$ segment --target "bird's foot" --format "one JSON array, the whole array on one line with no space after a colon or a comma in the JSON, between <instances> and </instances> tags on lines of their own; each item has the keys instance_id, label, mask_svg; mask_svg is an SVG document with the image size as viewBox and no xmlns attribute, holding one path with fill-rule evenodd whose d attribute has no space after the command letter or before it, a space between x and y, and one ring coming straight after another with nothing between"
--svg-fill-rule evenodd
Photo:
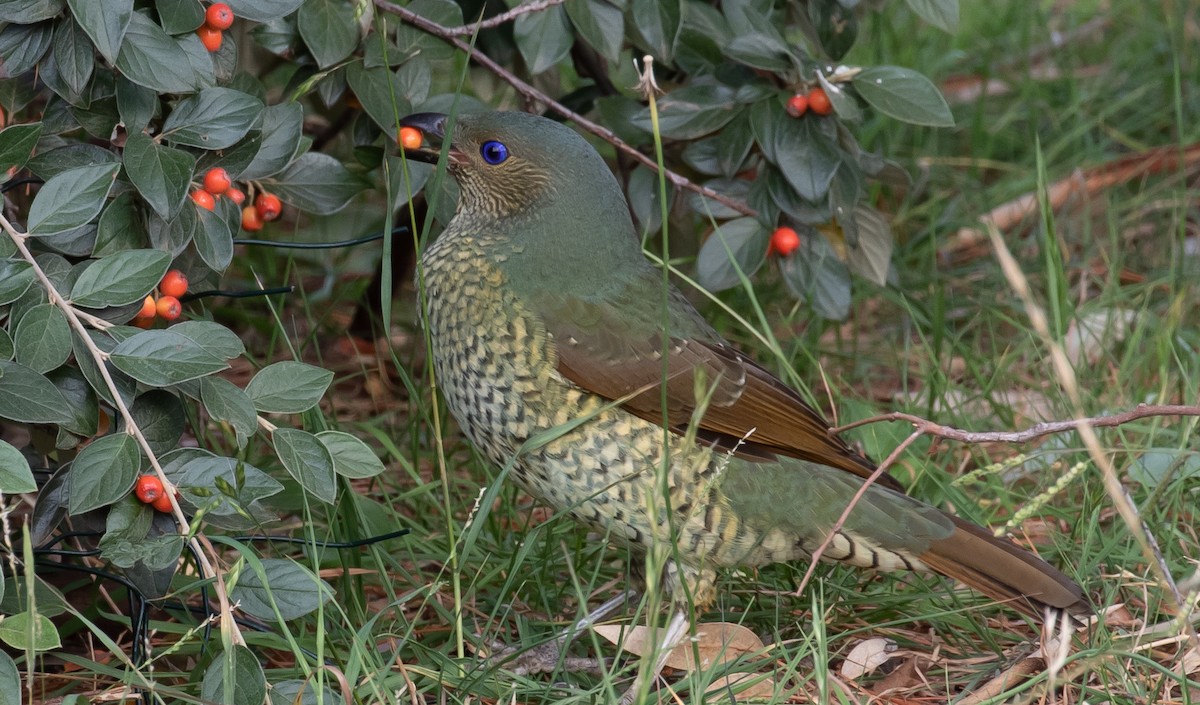
<instances>
[{"instance_id":1,"label":"bird's foot","mask_svg":"<svg viewBox=\"0 0 1200 705\"><path fill-rule=\"evenodd\" d=\"M569 656L565 651L569 644L560 637L530 648L513 647L500 644L493 644L492 654L486 661L486 665L501 667L518 676L525 676L556 672L601 674L605 666L604 660L600 658Z\"/></svg>"},{"instance_id":2,"label":"bird's foot","mask_svg":"<svg viewBox=\"0 0 1200 705\"><path fill-rule=\"evenodd\" d=\"M578 620L553 640L531 648L514 647L497 644L492 644L492 654L487 660L488 666L502 666L507 670L521 676L558 671L600 673L604 667L604 659L568 656L564 653L576 637L597 622L605 618L623 604L637 595L636 591L628 590L609 599Z\"/></svg>"}]
</instances>

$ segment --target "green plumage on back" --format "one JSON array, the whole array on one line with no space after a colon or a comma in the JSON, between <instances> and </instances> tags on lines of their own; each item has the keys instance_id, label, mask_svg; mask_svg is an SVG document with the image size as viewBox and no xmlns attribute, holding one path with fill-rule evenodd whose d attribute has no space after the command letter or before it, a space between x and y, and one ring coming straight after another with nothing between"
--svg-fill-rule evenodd
<instances>
[{"instance_id":1,"label":"green plumage on back","mask_svg":"<svg viewBox=\"0 0 1200 705\"><path fill-rule=\"evenodd\" d=\"M826 421L781 381L727 344L677 290L663 291L663 276L642 256L619 185L595 150L568 127L519 112L462 116L448 135L445 115L421 114L402 121L446 142L450 171L463 192L454 219L422 257L436 372L448 404L467 436L497 464L513 463L513 477L529 493L641 551L657 542L673 546L679 565L669 574L686 581L701 608L711 601L717 569L806 558L823 541L876 466L830 433ZM873 568L931 570L956 578L1031 615L1048 606L1081 614L1089 611L1079 586L1052 567L1010 543L904 495L897 481L885 476L866 489L844 526L833 537L825 558ZM528 438L554 438L530 449Z\"/></svg>"}]
</instances>

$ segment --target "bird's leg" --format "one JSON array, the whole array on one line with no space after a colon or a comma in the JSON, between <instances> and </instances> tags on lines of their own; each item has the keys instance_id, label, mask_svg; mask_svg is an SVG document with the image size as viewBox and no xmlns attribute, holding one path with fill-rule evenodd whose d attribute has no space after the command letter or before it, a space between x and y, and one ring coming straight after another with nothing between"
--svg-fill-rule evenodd
<instances>
[{"instance_id":1,"label":"bird's leg","mask_svg":"<svg viewBox=\"0 0 1200 705\"><path fill-rule=\"evenodd\" d=\"M620 705L632 705L658 676L661 672L675 647L679 645L686 634L689 621L688 608L684 605L679 605L674 612L661 640L653 654L655 658L651 670L640 670L630 688L624 693L619 701Z\"/></svg>"},{"instance_id":2,"label":"bird's leg","mask_svg":"<svg viewBox=\"0 0 1200 705\"><path fill-rule=\"evenodd\" d=\"M554 671L560 663L564 663L563 652L581 634L597 622L603 620L628 600L635 598L640 594L636 589L628 588L590 611L550 641L532 648L523 650L512 648L502 650L488 659L489 665L512 664L506 669L520 676Z\"/></svg>"}]
</instances>

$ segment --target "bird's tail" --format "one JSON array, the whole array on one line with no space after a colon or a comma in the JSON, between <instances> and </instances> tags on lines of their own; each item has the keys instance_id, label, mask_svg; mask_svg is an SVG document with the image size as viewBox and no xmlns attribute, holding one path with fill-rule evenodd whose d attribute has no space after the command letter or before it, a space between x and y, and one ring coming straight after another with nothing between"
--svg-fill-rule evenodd
<instances>
[{"instance_id":1,"label":"bird's tail","mask_svg":"<svg viewBox=\"0 0 1200 705\"><path fill-rule=\"evenodd\" d=\"M919 558L930 569L961 582L984 594L1038 619L1044 618L1046 608L1064 611L1078 621L1084 621L1094 613L1078 584L1043 560L1005 539L995 537L984 528L952 516L956 531L947 538L935 542Z\"/></svg>"}]
</instances>

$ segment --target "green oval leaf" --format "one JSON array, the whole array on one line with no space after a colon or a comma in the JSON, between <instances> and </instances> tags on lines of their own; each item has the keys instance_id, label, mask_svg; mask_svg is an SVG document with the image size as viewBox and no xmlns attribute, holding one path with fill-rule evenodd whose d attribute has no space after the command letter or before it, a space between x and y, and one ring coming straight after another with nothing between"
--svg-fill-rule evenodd
<instances>
[{"instance_id":1,"label":"green oval leaf","mask_svg":"<svg viewBox=\"0 0 1200 705\"><path fill-rule=\"evenodd\" d=\"M26 611L10 615L0 622L0 640L19 651L43 651L59 648L61 644L60 637L55 626L48 617L40 613Z\"/></svg>"},{"instance_id":2,"label":"green oval leaf","mask_svg":"<svg viewBox=\"0 0 1200 705\"><path fill-rule=\"evenodd\" d=\"M282 361L268 366L259 371L246 387L245 391L260 412L269 413L301 413L316 405L332 381L333 372L297 361Z\"/></svg>"},{"instance_id":3,"label":"green oval leaf","mask_svg":"<svg viewBox=\"0 0 1200 705\"><path fill-rule=\"evenodd\" d=\"M108 163L68 170L56 175L45 182L30 207L28 221L28 231L32 236L62 233L84 225L98 215L114 183L120 165Z\"/></svg>"},{"instance_id":4,"label":"green oval leaf","mask_svg":"<svg viewBox=\"0 0 1200 705\"><path fill-rule=\"evenodd\" d=\"M66 400L54 385L44 376L25 366L15 362L0 361L0 418L25 423L65 423L70 421Z\"/></svg>"},{"instance_id":5,"label":"green oval leaf","mask_svg":"<svg viewBox=\"0 0 1200 705\"><path fill-rule=\"evenodd\" d=\"M28 461L15 447L0 439L0 493L9 495L36 491L37 487Z\"/></svg>"},{"instance_id":6,"label":"green oval leaf","mask_svg":"<svg viewBox=\"0 0 1200 705\"><path fill-rule=\"evenodd\" d=\"M265 677L261 666L252 652L244 646L234 645L225 651L209 665L205 672L201 686L201 701L223 705L238 705L263 703L267 694Z\"/></svg>"},{"instance_id":7,"label":"green oval leaf","mask_svg":"<svg viewBox=\"0 0 1200 705\"><path fill-rule=\"evenodd\" d=\"M705 240L697 257L697 278L700 284L710 291L716 292L739 285L743 277L750 277L765 261L769 235L766 229L755 218L743 217L723 223Z\"/></svg>"},{"instance_id":8,"label":"green oval leaf","mask_svg":"<svg viewBox=\"0 0 1200 705\"><path fill-rule=\"evenodd\" d=\"M39 373L46 373L64 364L71 354L71 337L70 328L65 316L57 306L48 303L35 306L22 316L16 327L13 336L16 361Z\"/></svg>"},{"instance_id":9,"label":"green oval leaf","mask_svg":"<svg viewBox=\"0 0 1200 705\"><path fill-rule=\"evenodd\" d=\"M244 447L247 441L257 430L257 413L253 403L243 390L222 377L213 375L201 378L200 398L206 410L214 420L229 423L233 428L237 437L239 448Z\"/></svg>"},{"instance_id":10,"label":"green oval leaf","mask_svg":"<svg viewBox=\"0 0 1200 705\"><path fill-rule=\"evenodd\" d=\"M277 173L286 167L296 153L302 136L303 110L298 103L283 103L276 105L268 106L264 109L261 130L261 142L255 155L248 165L236 175L239 179L247 180L260 179Z\"/></svg>"},{"instance_id":11,"label":"green oval leaf","mask_svg":"<svg viewBox=\"0 0 1200 705\"><path fill-rule=\"evenodd\" d=\"M189 338L167 329L142 332L119 343L110 354L112 364L133 378L145 384L161 387L168 386L199 378L227 368L229 364L215 356Z\"/></svg>"},{"instance_id":12,"label":"green oval leaf","mask_svg":"<svg viewBox=\"0 0 1200 705\"><path fill-rule=\"evenodd\" d=\"M411 108L404 96L404 90L397 75L385 67L371 68L364 68L362 62L355 62L347 66L346 73L348 84L369 116L389 135L395 135L400 118L411 112Z\"/></svg>"},{"instance_id":13,"label":"green oval leaf","mask_svg":"<svg viewBox=\"0 0 1200 705\"><path fill-rule=\"evenodd\" d=\"M262 575L253 570L243 570L236 585L231 591L231 598L241 603L241 607L249 614L265 621L276 620L275 608L285 621L301 617L314 611L333 597L333 588L307 568L292 561L280 559L262 559Z\"/></svg>"},{"instance_id":14,"label":"green oval leaf","mask_svg":"<svg viewBox=\"0 0 1200 705\"><path fill-rule=\"evenodd\" d=\"M333 459L329 451L316 436L302 430L287 428L277 428L272 435L272 441L278 457L285 468L309 494L324 502L331 504L336 500L336 480Z\"/></svg>"},{"instance_id":15,"label":"green oval leaf","mask_svg":"<svg viewBox=\"0 0 1200 705\"><path fill-rule=\"evenodd\" d=\"M364 478L373 477L385 471L385 466L365 442L350 434L337 431L324 431L315 435L326 448L332 457L334 470L337 474L351 478Z\"/></svg>"},{"instance_id":16,"label":"green oval leaf","mask_svg":"<svg viewBox=\"0 0 1200 705\"><path fill-rule=\"evenodd\" d=\"M74 304L91 308L100 308L130 304L141 300L152 291L166 273L171 263L171 258L167 253L157 250L129 250L96 260L80 274L72 288L70 298Z\"/></svg>"},{"instance_id":17,"label":"green oval leaf","mask_svg":"<svg viewBox=\"0 0 1200 705\"><path fill-rule=\"evenodd\" d=\"M343 208L350 200L367 186L364 180L348 171L337 159L327 154L310 152L296 159L284 171L266 180L270 190L284 200L302 210L323 215L331 214Z\"/></svg>"},{"instance_id":18,"label":"green oval leaf","mask_svg":"<svg viewBox=\"0 0 1200 705\"><path fill-rule=\"evenodd\" d=\"M144 134L129 134L124 151L123 160L127 175L149 205L166 221L176 216L187 196L196 161L194 157L185 151L162 145Z\"/></svg>"},{"instance_id":19,"label":"green oval leaf","mask_svg":"<svg viewBox=\"0 0 1200 705\"><path fill-rule=\"evenodd\" d=\"M135 439L127 433L117 432L100 438L85 447L76 458L70 469L68 479L68 498L69 514L75 515L114 503L130 491L140 470L141 454Z\"/></svg>"},{"instance_id":20,"label":"green oval leaf","mask_svg":"<svg viewBox=\"0 0 1200 705\"><path fill-rule=\"evenodd\" d=\"M73 15L84 31L92 40L98 50L110 64L114 64L133 13L133 0L68 0Z\"/></svg>"},{"instance_id":21,"label":"green oval leaf","mask_svg":"<svg viewBox=\"0 0 1200 705\"><path fill-rule=\"evenodd\" d=\"M297 15L298 31L321 69L328 68L346 58L358 46L359 32L353 5L342 0L305 0Z\"/></svg>"},{"instance_id":22,"label":"green oval leaf","mask_svg":"<svg viewBox=\"0 0 1200 705\"><path fill-rule=\"evenodd\" d=\"M517 46L531 73L536 74L548 70L568 55L574 40L566 12L561 6L554 5L536 12L526 13L517 18L513 26L513 33Z\"/></svg>"},{"instance_id":23,"label":"green oval leaf","mask_svg":"<svg viewBox=\"0 0 1200 705\"><path fill-rule=\"evenodd\" d=\"M11 125L0 132L0 178L7 179L6 173L13 168L19 169L28 161L42 133L42 122L30 124L21 124Z\"/></svg>"},{"instance_id":24,"label":"green oval leaf","mask_svg":"<svg viewBox=\"0 0 1200 705\"><path fill-rule=\"evenodd\" d=\"M931 81L915 71L895 66L880 66L863 69L854 79L853 86L867 103L886 115L908 123L937 127L952 127L955 121L943 96Z\"/></svg>"},{"instance_id":25,"label":"green oval leaf","mask_svg":"<svg viewBox=\"0 0 1200 705\"><path fill-rule=\"evenodd\" d=\"M190 64L187 52L145 13L139 12L132 13L115 64L123 75L131 81L161 93L186 93L196 90L199 86Z\"/></svg>"},{"instance_id":26,"label":"green oval leaf","mask_svg":"<svg viewBox=\"0 0 1200 705\"><path fill-rule=\"evenodd\" d=\"M0 261L0 305L5 305L20 298L30 288L35 276L32 267L29 263L18 260L6 259Z\"/></svg>"},{"instance_id":27,"label":"green oval leaf","mask_svg":"<svg viewBox=\"0 0 1200 705\"><path fill-rule=\"evenodd\" d=\"M162 137L174 143L183 144L209 150L223 149L231 146L243 138L252 127L260 121L264 107L260 100L248 94L228 88L213 87L204 89L197 94L181 101L163 124Z\"/></svg>"}]
</instances>

